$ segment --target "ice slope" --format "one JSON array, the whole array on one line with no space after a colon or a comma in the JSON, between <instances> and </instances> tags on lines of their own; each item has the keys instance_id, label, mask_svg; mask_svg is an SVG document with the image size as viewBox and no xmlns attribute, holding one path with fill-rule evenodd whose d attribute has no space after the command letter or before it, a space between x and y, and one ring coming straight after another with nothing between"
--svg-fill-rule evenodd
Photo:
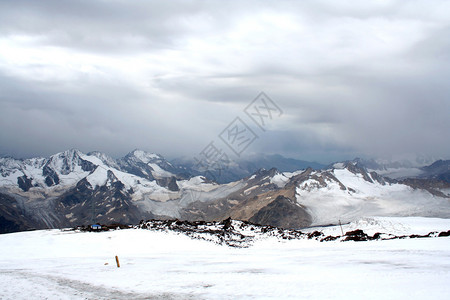
<instances>
[{"instance_id":1,"label":"ice slope","mask_svg":"<svg viewBox=\"0 0 450 300\"><path fill-rule=\"evenodd\" d=\"M134 150L132 153L135 157L142 161L142 162L147 163L151 162L152 160L162 158L158 155L153 153L148 153L144 151L140 150Z\"/></svg>"},{"instance_id":2,"label":"ice slope","mask_svg":"<svg viewBox=\"0 0 450 300\"><path fill-rule=\"evenodd\" d=\"M382 170L368 170L370 171L374 171L383 176L390 177L388 178L398 179L416 177L417 177L425 172L419 168L415 168L411 167L412 168L389 168Z\"/></svg>"},{"instance_id":3,"label":"ice slope","mask_svg":"<svg viewBox=\"0 0 450 300\"><path fill-rule=\"evenodd\" d=\"M318 231L323 232L325 236L331 235L334 236L341 236L343 232L353 231L359 228L372 237L376 233L387 233L398 236L403 236L416 234L421 235L425 235L431 232L440 232L449 230L450 219L416 217L364 217L348 223L344 223L340 226L311 227L306 229L302 229L302 231L307 232Z\"/></svg>"},{"instance_id":4,"label":"ice slope","mask_svg":"<svg viewBox=\"0 0 450 300\"><path fill-rule=\"evenodd\" d=\"M192 240L185 236L170 233L131 229L127 230L93 233L62 232L58 230L28 232L0 235L0 299L300 299L446 299L450 291L450 260L450 238L436 238L362 242L329 242L323 243L313 240L282 241L270 238L260 241L250 248L242 249L220 246L200 240ZM409 219L405 223L412 225L427 222L431 228L444 226L443 221L450 228L449 220ZM116 268L114 258L115 254L119 256L121 267ZM394 221L400 224L403 219L399 218Z\"/></svg>"},{"instance_id":5,"label":"ice slope","mask_svg":"<svg viewBox=\"0 0 450 300\"><path fill-rule=\"evenodd\" d=\"M177 181L178 186L180 187L180 191L176 193L172 192L171 193L178 195L178 198L165 201L155 201L154 193L151 198L147 194L139 200L136 200L136 203L142 210L151 212L158 215L167 216L180 219L182 210L188 206L189 204L197 201L204 202L213 201L227 196L243 187L245 183L243 181L233 182L226 184L218 184L207 182L205 182L204 177L198 176L187 180Z\"/></svg>"},{"instance_id":6,"label":"ice slope","mask_svg":"<svg viewBox=\"0 0 450 300\"><path fill-rule=\"evenodd\" d=\"M155 163L148 163L149 166L154 170L152 173L152 175L156 178L165 177L169 177L174 176L174 174L163 169Z\"/></svg>"},{"instance_id":7,"label":"ice slope","mask_svg":"<svg viewBox=\"0 0 450 300\"><path fill-rule=\"evenodd\" d=\"M136 149L128 154L119 161L121 161L129 166L136 167L140 169L139 165L144 164L151 168L146 170L140 170L145 174L150 171L152 176L155 178L171 177L176 175L170 171L179 171L170 163L164 159L161 155L148 152Z\"/></svg>"},{"instance_id":8,"label":"ice slope","mask_svg":"<svg viewBox=\"0 0 450 300\"><path fill-rule=\"evenodd\" d=\"M300 174L305 170L298 170L300 171L292 172L288 172L278 173L271 177L270 182L276 185L280 188L283 188L289 180L291 178L296 175Z\"/></svg>"},{"instance_id":9,"label":"ice slope","mask_svg":"<svg viewBox=\"0 0 450 300\"><path fill-rule=\"evenodd\" d=\"M369 175L373 182L366 181L361 174L356 174L344 168L330 170L338 182L324 177L325 185L313 178L304 181L296 188L296 198L299 203L307 208L313 219L312 225L338 224L339 220L344 223L353 221L366 216L412 216L443 217L450 218L450 199L437 197L424 190L414 189L406 185L386 183L382 185ZM344 190L339 183L343 184Z\"/></svg>"}]
</instances>

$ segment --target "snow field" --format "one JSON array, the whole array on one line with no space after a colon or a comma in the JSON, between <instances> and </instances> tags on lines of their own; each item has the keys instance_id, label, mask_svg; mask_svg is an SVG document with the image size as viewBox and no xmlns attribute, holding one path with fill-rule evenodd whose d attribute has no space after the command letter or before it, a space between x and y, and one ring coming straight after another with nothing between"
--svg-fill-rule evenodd
<instances>
[{"instance_id":1,"label":"snow field","mask_svg":"<svg viewBox=\"0 0 450 300\"><path fill-rule=\"evenodd\" d=\"M313 220L313 225L337 224L339 220L345 223L358 219L365 216L400 216L407 217L412 216L441 217L450 217L450 200L446 198L437 197L424 190L415 190L408 186L401 184L388 184L384 186L376 182L372 183L365 181L360 174L354 174L345 169L339 170L337 169L333 171L336 178L348 189L342 190L337 182L327 180L327 187L320 187L316 180L310 179L302 183L296 190L296 198L298 203L306 207Z\"/></svg>"},{"instance_id":2,"label":"snow field","mask_svg":"<svg viewBox=\"0 0 450 300\"><path fill-rule=\"evenodd\" d=\"M259 241L249 248L243 249L220 246L204 241L191 239L183 235L145 230L131 229L97 233L65 232L54 230L28 232L0 235L0 299L217 299L438 299L444 299L450 291L450 238L436 238L362 242L329 242L323 243L313 240L300 240L282 241L272 238ZM450 220L418 218L375 218L360 221L360 225L377 229L399 228L403 223L403 231L419 229L426 231L431 228L450 229ZM114 255L119 255L121 269L115 266Z\"/></svg>"}]
</instances>

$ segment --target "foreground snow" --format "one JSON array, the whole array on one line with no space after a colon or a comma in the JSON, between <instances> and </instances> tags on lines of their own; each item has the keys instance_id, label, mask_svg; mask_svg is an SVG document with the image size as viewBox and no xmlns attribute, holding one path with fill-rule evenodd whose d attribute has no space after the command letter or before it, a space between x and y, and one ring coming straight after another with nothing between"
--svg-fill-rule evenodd
<instances>
[{"instance_id":1,"label":"foreground snow","mask_svg":"<svg viewBox=\"0 0 450 300\"><path fill-rule=\"evenodd\" d=\"M28 232L0 235L0 299L234 299L238 298L303 299L444 299L450 291L450 238L432 238L361 242L329 242L323 243L313 240L299 240L283 241L273 238L258 241L252 247L243 249L226 247L176 234L146 230L131 229L96 233L64 232L57 230ZM369 231L382 231L388 233L425 233L450 229L450 220L419 218L366 218L344 226L344 231L358 227ZM327 233L340 231L339 227L320 228ZM114 255L120 256L121 268L115 268Z\"/></svg>"}]
</instances>

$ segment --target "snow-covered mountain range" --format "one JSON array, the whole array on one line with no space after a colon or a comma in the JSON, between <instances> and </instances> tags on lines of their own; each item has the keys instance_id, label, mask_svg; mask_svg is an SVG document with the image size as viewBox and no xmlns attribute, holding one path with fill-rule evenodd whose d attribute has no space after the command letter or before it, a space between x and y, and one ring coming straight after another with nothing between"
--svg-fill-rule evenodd
<instances>
[{"instance_id":1,"label":"snow-covered mountain range","mask_svg":"<svg viewBox=\"0 0 450 300\"><path fill-rule=\"evenodd\" d=\"M6 222L17 215L26 216L27 221L34 220L35 227L55 227L66 226L70 224L92 222L136 222L143 218L149 218L153 216L151 202L161 203L172 202L172 200L185 201L190 190L207 191L218 185L206 182L202 177L195 177L183 179L182 169L173 166L161 156L138 150L133 151L123 158L116 160L104 154L97 152L85 154L77 150L69 150L54 155L49 158L36 158L24 160L18 160L10 158L1 158L0 163L0 193Z\"/></svg>"},{"instance_id":2,"label":"snow-covered mountain range","mask_svg":"<svg viewBox=\"0 0 450 300\"><path fill-rule=\"evenodd\" d=\"M450 181L450 160L443 160L420 156L415 158L395 160L375 159L365 159L357 158L351 161L364 167L370 171L374 171L381 175L394 179L417 178L435 178L439 180Z\"/></svg>"},{"instance_id":3,"label":"snow-covered mountain range","mask_svg":"<svg viewBox=\"0 0 450 300\"><path fill-rule=\"evenodd\" d=\"M421 216L450 218L450 186L449 181L421 179L398 181L384 177L366 167L359 161L336 163L322 170L305 169L292 172L281 172L276 169L261 169L250 176L225 184L219 184L203 177L191 175L189 167L171 163L159 155L139 150L134 150L121 159L114 159L100 152L83 153L77 150L69 150L44 158L36 158L21 160L10 158L0 158L0 232L7 232L38 228L66 227L92 223L137 223L143 219L158 218L162 219L175 218L189 220L220 220L230 218L289 228L300 228L312 225L334 224L352 221L356 218L368 216ZM429 169L440 174L447 166L445 161Z\"/></svg>"}]
</instances>

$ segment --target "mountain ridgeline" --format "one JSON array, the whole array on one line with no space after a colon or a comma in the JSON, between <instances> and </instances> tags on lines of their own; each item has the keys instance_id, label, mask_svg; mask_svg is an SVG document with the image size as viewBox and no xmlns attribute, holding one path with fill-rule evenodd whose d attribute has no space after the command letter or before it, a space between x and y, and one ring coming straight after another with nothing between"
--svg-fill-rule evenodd
<instances>
[{"instance_id":1,"label":"mountain ridgeline","mask_svg":"<svg viewBox=\"0 0 450 300\"><path fill-rule=\"evenodd\" d=\"M278 156L264 156L241 162L226 170L228 180L218 183L206 177L194 167L192 162L168 161L160 155L136 150L117 160L99 152L83 153L77 150L69 150L44 158L34 158L22 160L10 158L0 158L0 233L34 229L72 227L79 225L96 223L109 224L115 223L136 224L141 220L154 219L180 219L194 221L213 221L231 218L267 225L296 229L314 225L324 225L350 221L361 216L419 216L450 217L448 170L449 161L439 161L424 168L419 177L396 180L385 177L368 168L359 160L338 163L320 169L321 165L288 159ZM253 171L258 166L273 166L281 168L261 168ZM234 178L238 173L243 177Z\"/></svg>"}]
</instances>

